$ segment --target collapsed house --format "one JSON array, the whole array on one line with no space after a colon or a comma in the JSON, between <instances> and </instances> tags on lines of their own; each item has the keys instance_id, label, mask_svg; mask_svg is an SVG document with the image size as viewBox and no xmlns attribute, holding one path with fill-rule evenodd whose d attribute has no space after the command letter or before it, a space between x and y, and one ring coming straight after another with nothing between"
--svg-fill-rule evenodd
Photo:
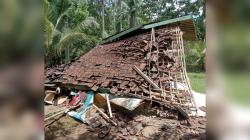
<instances>
[{"instance_id":1,"label":"collapsed house","mask_svg":"<svg viewBox=\"0 0 250 140\"><path fill-rule=\"evenodd\" d=\"M183 33L190 34L190 31L194 32L192 21L189 17L185 17L178 20L164 23L164 22L149 24L131 29L105 39L102 45L99 45L83 56L71 63L69 67L61 72L52 73L46 77L50 83L55 83L62 87L62 86L71 87L83 90L91 89L97 91L132 96L155 101L171 107L173 105L179 105L183 107L187 107L191 109L195 107L192 97L190 84L189 84L186 72L183 42ZM143 72L147 78L151 79L151 84L143 78L139 71ZM59 78L53 79L53 75L59 75ZM189 34L186 38L192 39ZM124 40L127 36L132 36L128 38ZM179 88L181 86L184 88Z\"/></svg>"},{"instance_id":2,"label":"collapsed house","mask_svg":"<svg viewBox=\"0 0 250 140\"><path fill-rule=\"evenodd\" d=\"M191 115L197 110L191 91L191 87L187 76L184 51L183 40L194 40L196 39L194 27L191 16L187 16L179 18L148 24L132 28L116 34L105 39L102 43L91 50L86 54L75 60L69 64L56 67L47 70L45 74L46 78L45 84L46 88L57 87L62 87L74 90L89 91L89 90L100 93L106 93L117 96L133 97L161 104L167 108L177 110L186 117Z\"/></svg>"}]
</instances>

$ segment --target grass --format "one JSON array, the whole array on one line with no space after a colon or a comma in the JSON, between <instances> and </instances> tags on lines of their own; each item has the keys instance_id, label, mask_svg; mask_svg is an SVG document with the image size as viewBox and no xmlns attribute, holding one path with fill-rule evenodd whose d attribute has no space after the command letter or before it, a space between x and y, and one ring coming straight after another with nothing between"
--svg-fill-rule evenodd
<instances>
[{"instance_id":1,"label":"grass","mask_svg":"<svg viewBox=\"0 0 250 140\"><path fill-rule=\"evenodd\" d=\"M249 95L250 87L249 85L250 81L250 74L248 73L227 73L223 75L225 86L225 95L232 101L236 103L238 103L242 105L250 105L250 93Z\"/></svg>"},{"instance_id":2,"label":"grass","mask_svg":"<svg viewBox=\"0 0 250 140\"><path fill-rule=\"evenodd\" d=\"M188 76L191 83L192 89L197 92L201 93L205 93L206 89L205 82L205 73L188 73Z\"/></svg>"},{"instance_id":3,"label":"grass","mask_svg":"<svg viewBox=\"0 0 250 140\"><path fill-rule=\"evenodd\" d=\"M250 105L250 93L249 95L250 87L250 75L248 72L247 74L243 73L226 73L222 75L221 83L222 82L224 86L224 95L230 99L229 101L240 104L241 105ZM206 74L204 73L188 73L188 76L191 83L192 89L197 92L201 93L205 93L206 89L205 78Z\"/></svg>"}]
</instances>

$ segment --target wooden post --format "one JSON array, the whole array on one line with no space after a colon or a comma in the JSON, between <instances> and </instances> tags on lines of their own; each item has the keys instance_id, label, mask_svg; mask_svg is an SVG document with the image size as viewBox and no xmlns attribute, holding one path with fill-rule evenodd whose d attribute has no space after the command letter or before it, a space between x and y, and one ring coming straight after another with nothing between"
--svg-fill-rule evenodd
<instances>
[{"instance_id":1,"label":"wooden post","mask_svg":"<svg viewBox=\"0 0 250 140\"><path fill-rule=\"evenodd\" d=\"M107 102L109 113L111 119L112 117L112 113L109 99L109 96L106 92L105 95Z\"/></svg>"}]
</instances>

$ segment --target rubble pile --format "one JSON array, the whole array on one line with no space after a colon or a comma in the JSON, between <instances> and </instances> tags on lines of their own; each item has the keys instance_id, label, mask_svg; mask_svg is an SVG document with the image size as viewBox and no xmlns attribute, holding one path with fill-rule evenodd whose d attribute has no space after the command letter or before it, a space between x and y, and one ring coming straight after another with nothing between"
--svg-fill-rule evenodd
<instances>
[{"instance_id":1,"label":"rubble pile","mask_svg":"<svg viewBox=\"0 0 250 140\"><path fill-rule=\"evenodd\" d=\"M149 108L149 103L144 103L144 106L140 106L141 109L137 109L133 111L128 113L123 110L119 109L112 109L113 113L113 117L111 119L117 124L116 126L109 122L109 121L102 117L102 114L98 113L92 106L91 110L92 114L86 122L87 125L86 128L89 133L97 138L102 139L129 139L127 140L134 139L204 139L205 135L205 129L206 117L191 117L187 120L181 120L179 116L178 117L178 112L172 112L164 107L154 104L153 107ZM105 113L108 114L108 109L104 107L100 109ZM46 127L47 131L52 131L52 127Z\"/></svg>"},{"instance_id":2,"label":"rubble pile","mask_svg":"<svg viewBox=\"0 0 250 140\"><path fill-rule=\"evenodd\" d=\"M46 90L45 103L53 105L63 104L64 109L51 113L45 120L49 121L59 115L67 115L78 121L88 124L88 131L97 134L99 138L112 139L202 139L205 129L206 117L193 116L193 112L197 111L191 91L191 88L186 73L182 34L179 28L170 29L166 28L153 29L147 32L122 40L97 46L89 52L73 62L69 64L47 69L45 75L46 79L45 84L55 84L56 91Z\"/></svg>"},{"instance_id":3,"label":"rubble pile","mask_svg":"<svg viewBox=\"0 0 250 140\"><path fill-rule=\"evenodd\" d=\"M63 65L58 65L51 68L46 68L45 71L45 75L44 73L45 79L45 83L49 83L53 81L56 81L57 79L61 79L60 78L64 73L63 74L64 70L66 70L69 66L69 64L61 64Z\"/></svg>"},{"instance_id":4,"label":"rubble pile","mask_svg":"<svg viewBox=\"0 0 250 140\"><path fill-rule=\"evenodd\" d=\"M71 63L69 67L62 72L58 72L56 71L49 75L47 77L51 83L60 83L64 85L75 85L96 91L99 89L107 89L105 92L116 94L126 95L138 97L143 99L156 101L168 106L171 107L175 105L187 107L194 106L188 85L187 79L185 79L184 67L182 55L183 51L180 40L180 31L176 29L172 30L164 28L154 30L123 40L107 44L97 46L74 62ZM153 86L140 75L135 69L142 71L145 76L149 78L155 86ZM184 85L185 89L177 89L177 85Z\"/></svg>"}]
</instances>

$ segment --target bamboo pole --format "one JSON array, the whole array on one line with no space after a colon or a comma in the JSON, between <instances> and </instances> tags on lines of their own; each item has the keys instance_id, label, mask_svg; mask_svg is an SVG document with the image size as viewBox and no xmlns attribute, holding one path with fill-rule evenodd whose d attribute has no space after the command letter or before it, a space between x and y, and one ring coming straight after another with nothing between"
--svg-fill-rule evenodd
<instances>
[{"instance_id":1,"label":"bamboo pole","mask_svg":"<svg viewBox=\"0 0 250 140\"><path fill-rule=\"evenodd\" d=\"M106 92L105 95L107 102L109 113L111 119L112 117L112 113L109 99L109 96Z\"/></svg>"},{"instance_id":2,"label":"bamboo pole","mask_svg":"<svg viewBox=\"0 0 250 140\"><path fill-rule=\"evenodd\" d=\"M61 114L66 113L70 110L75 108L83 104L79 104L75 106L73 106L71 107L67 109L67 108L63 110L62 110L55 114L46 118L45 117L45 121L49 120Z\"/></svg>"},{"instance_id":3,"label":"bamboo pole","mask_svg":"<svg viewBox=\"0 0 250 140\"><path fill-rule=\"evenodd\" d=\"M137 67L135 66L132 68L143 78L149 83L156 89L160 89L157 84L156 84L146 75Z\"/></svg>"}]
</instances>

